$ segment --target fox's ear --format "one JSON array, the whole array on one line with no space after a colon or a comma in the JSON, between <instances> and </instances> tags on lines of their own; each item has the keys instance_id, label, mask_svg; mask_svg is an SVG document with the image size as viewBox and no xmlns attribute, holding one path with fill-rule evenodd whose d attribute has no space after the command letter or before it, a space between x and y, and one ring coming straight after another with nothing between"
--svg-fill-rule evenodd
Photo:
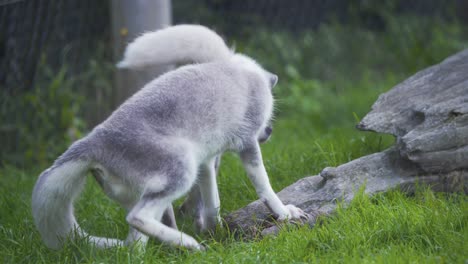
<instances>
[{"instance_id":1,"label":"fox's ear","mask_svg":"<svg viewBox=\"0 0 468 264\"><path fill-rule=\"evenodd\" d=\"M278 81L278 77L277 75L267 71L267 75L270 83L270 88L276 87L274 86L276 85Z\"/></svg>"}]
</instances>

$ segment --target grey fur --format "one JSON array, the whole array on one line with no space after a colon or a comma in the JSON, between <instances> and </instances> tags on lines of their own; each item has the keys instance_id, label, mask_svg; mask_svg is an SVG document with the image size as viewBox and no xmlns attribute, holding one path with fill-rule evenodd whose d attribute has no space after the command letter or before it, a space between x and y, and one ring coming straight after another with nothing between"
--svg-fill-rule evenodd
<instances>
[{"instance_id":1,"label":"grey fur","mask_svg":"<svg viewBox=\"0 0 468 264\"><path fill-rule=\"evenodd\" d=\"M164 171L164 175L173 175L167 188L177 185L181 179L175 177L186 170L183 155L187 150L183 143L177 144L172 139L174 134L200 142L218 139L221 143L206 156L215 156L227 150L240 151L248 140L255 139L257 132L265 122L264 109L261 102L263 96L271 96L268 89L259 89L261 82L258 77L226 63L219 62L184 67L163 76L150 83L121 106L104 122L93 130L81 143L93 147L87 148L72 146L68 152L72 153L76 156L83 157L103 165L117 177L127 182L138 181L134 183L143 186L148 177L153 177L155 172ZM237 111L236 104L231 102L234 93L245 93L238 100L252 99L248 104L246 112L242 114L229 132L215 127L219 124L229 123L233 113ZM209 131L223 130L223 134L210 134ZM245 86L246 90L242 92L236 85ZM243 78L245 74L250 78Z\"/></svg>"},{"instance_id":2,"label":"grey fur","mask_svg":"<svg viewBox=\"0 0 468 264\"><path fill-rule=\"evenodd\" d=\"M264 107L261 103L261 97L271 96L270 89L261 89L261 77L224 62L216 62L182 67L151 82L117 109L108 119L94 129L89 135L73 144L55 163L51 170L73 160L81 160L104 167L117 180L141 192L149 179L162 175L168 179L167 186L158 191L146 190L142 195L143 199L150 200L167 195L185 184L184 174L187 170L184 154L190 149L182 143L173 142L174 135L203 143L210 140L215 140L221 143L208 150L207 157L216 156L227 150L238 151L242 150L246 142L255 138L268 115L263 114ZM246 111L238 116L234 123L230 122L233 113L239 109L234 100L244 101L247 97L253 99L246 102ZM131 208L133 201L118 197L107 191L108 195L117 200L126 208ZM34 190L40 188L48 173L43 173ZM103 178L95 175L104 190L108 189ZM230 124L232 128L227 131L216 126ZM222 130L222 134L213 134L208 132ZM37 198L33 196L33 205ZM236 93L240 94L236 97L232 95ZM136 194L135 199L140 195Z\"/></svg>"},{"instance_id":3,"label":"grey fur","mask_svg":"<svg viewBox=\"0 0 468 264\"><path fill-rule=\"evenodd\" d=\"M33 191L32 205L35 222L46 244L53 248L59 248L62 240L76 228L79 235L86 235L78 226L73 215L73 201L83 187L85 172L91 170L106 194L128 210L127 220L132 227L124 244L128 244L137 239L146 241L146 235L154 236L166 242L197 249L202 248L195 240L187 235L160 225L160 220L169 226L176 227L171 202L188 192L197 181L202 180L206 185L200 186L202 205L209 216L204 220L214 224L217 194L215 175L216 158L226 151L241 153L244 164L260 196L268 201L274 212L284 218L291 217L297 218L303 212L290 205L285 207L272 190L265 171L258 145L259 140L266 140L271 132L269 125L273 101L271 89L277 80L276 76L264 70L252 60L242 55L233 54L232 58L182 67L165 74L149 83L115 110L110 117L91 131L87 136L73 144L54 164L51 168L42 173ZM101 246L122 245L124 241L94 237L90 240ZM203 173L196 179L200 168L204 168ZM205 190L212 190L212 195Z\"/></svg>"}]
</instances>

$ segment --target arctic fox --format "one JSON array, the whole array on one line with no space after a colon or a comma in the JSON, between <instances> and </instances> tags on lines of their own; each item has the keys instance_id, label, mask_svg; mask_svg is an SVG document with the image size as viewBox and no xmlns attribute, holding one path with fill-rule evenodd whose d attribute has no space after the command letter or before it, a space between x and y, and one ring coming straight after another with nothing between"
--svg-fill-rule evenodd
<instances>
[{"instance_id":1,"label":"arctic fox","mask_svg":"<svg viewBox=\"0 0 468 264\"><path fill-rule=\"evenodd\" d=\"M215 163L216 157L226 151L237 152L259 196L279 219L307 217L303 211L292 205L284 205L272 189L262 159L259 142L267 139L272 131L269 125L273 107L272 87L277 83L277 76L265 70L251 58L231 51L216 33L201 25L178 25L142 35L129 44L118 67L132 69L162 64L190 64L169 72L148 83L119 107L103 122L97 126L85 137L75 142L46 170L41 174L34 188L32 198L32 209L35 223L46 245L51 248L57 249L61 247L64 238L76 235L88 237L91 242L102 247L131 244L137 241L144 244L150 235L166 243L194 249L203 248L195 239L162 221L164 212L172 213L172 202L187 193L196 182L199 189L203 207L203 222L211 226L219 221L219 199L216 180ZM89 236L80 228L73 214L73 201L81 191L88 171L91 171L106 194L124 207L128 212L126 219L130 226L129 234L126 240Z\"/></svg>"}]
</instances>

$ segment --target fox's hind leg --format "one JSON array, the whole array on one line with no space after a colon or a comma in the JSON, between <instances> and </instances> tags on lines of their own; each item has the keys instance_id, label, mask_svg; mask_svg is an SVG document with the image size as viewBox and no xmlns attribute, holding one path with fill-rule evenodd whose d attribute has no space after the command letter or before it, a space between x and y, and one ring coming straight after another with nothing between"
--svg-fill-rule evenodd
<instances>
[{"instance_id":1,"label":"fox's hind leg","mask_svg":"<svg viewBox=\"0 0 468 264\"><path fill-rule=\"evenodd\" d=\"M219 170L221 155L219 155L214 158L214 162L211 161L201 166L198 177L199 182L194 185L190 191L187 197L179 209L181 213L193 216L198 231L202 231L213 228L217 223L221 223L219 215L220 204L219 193L217 187L216 178ZM206 192L209 192L209 196L205 195L205 199L210 199L205 203L201 193L201 189ZM205 188L201 187L202 184L208 184ZM206 218L211 216L211 220Z\"/></svg>"},{"instance_id":2,"label":"fox's hind leg","mask_svg":"<svg viewBox=\"0 0 468 264\"><path fill-rule=\"evenodd\" d=\"M216 225L221 223L220 212L220 201L217 183L216 174L216 158L213 159L204 164L201 165L199 179L199 185L201 197L203 204L203 208L201 213L202 221L201 226L199 227L201 231L214 229Z\"/></svg>"},{"instance_id":3,"label":"fox's hind leg","mask_svg":"<svg viewBox=\"0 0 468 264\"><path fill-rule=\"evenodd\" d=\"M147 235L158 238L161 241L166 243L199 250L203 248L195 239L188 235L162 223L162 218L165 211L172 203L175 199L179 198L189 190L195 181L196 175L196 167L193 161L189 160L184 162L174 162L174 166L172 166L165 171L159 171L146 183L144 191L140 199L132 209L126 218L127 222L134 228ZM167 183L163 183L162 179L167 179Z\"/></svg>"},{"instance_id":4,"label":"fox's hind leg","mask_svg":"<svg viewBox=\"0 0 468 264\"><path fill-rule=\"evenodd\" d=\"M127 246L133 247L143 252L145 251L146 245L148 240L148 236L142 233L130 225L128 235L124 243Z\"/></svg>"},{"instance_id":5,"label":"fox's hind leg","mask_svg":"<svg viewBox=\"0 0 468 264\"><path fill-rule=\"evenodd\" d=\"M137 229L130 225L128 235L124 243L128 246L135 246L135 245L142 250L144 250L148 240L148 236ZM172 204L170 204L166 209L163 214L162 219L162 223L166 225L175 229L177 229L177 227L173 209Z\"/></svg>"},{"instance_id":6,"label":"fox's hind leg","mask_svg":"<svg viewBox=\"0 0 468 264\"><path fill-rule=\"evenodd\" d=\"M192 216L197 220L199 219L201 215L201 211L203 210L203 202L201 198L200 188L198 183L195 183L182 204L179 209L179 212L184 215Z\"/></svg>"},{"instance_id":7,"label":"fox's hind leg","mask_svg":"<svg viewBox=\"0 0 468 264\"><path fill-rule=\"evenodd\" d=\"M99 248L109 248L118 246L122 246L124 245L124 241L118 239L102 237L90 236L89 235L88 239L90 243L92 243Z\"/></svg>"},{"instance_id":8,"label":"fox's hind leg","mask_svg":"<svg viewBox=\"0 0 468 264\"><path fill-rule=\"evenodd\" d=\"M134 228L145 234L158 238L160 241L171 244L194 249L202 249L202 246L192 237L175 229L165 225L161 221L162 215L165 209L172 201L170 200L162 199L158 197L153 197L151 193L146 193L129 214L126 219L129 224Z\"/></svg>"},{"instance_id":9,"label":"fox's hind leg","mask_svg":"<svg viewBox=\"0 0 468 264\"><path fill-rule=\"evenodd\" d=\"M162 223L166 225L175 229L178 229L177 226L174 211L172 204L170 204L166 209L163 215L162 219Z\"/></svg>"}]
</instances>

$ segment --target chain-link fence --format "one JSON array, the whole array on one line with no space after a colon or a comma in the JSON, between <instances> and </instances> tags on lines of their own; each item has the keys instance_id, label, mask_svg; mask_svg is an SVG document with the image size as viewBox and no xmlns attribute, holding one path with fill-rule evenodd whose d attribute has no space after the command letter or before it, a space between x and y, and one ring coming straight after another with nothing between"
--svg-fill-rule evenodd
<instances>
[{"instance_id":1,"label":"chain-link fence","mask_svg":"<svg viewBox=\"0 0 468 264\"><path fill-rule=\"evenodd\" d=\"M38 64L43 60L53 67L59 67L66 63L75 71L79 71L95 53L99 45L110 45L110 0L101 1L85 0L1 0L0 6L0 86L4 89L29 89L35 80ZM365 26L378 29L384 27L382 23L382 5L392 12L410 12L430 16L440 16L450 19L454 14L458 14L459 18L466 19L468 12L467 1L459 0L445 1L435 0L391 1L387 2L356 0L352 1L330 0L297 0L293 1L273 0L241 1L216 0L182 1L173 1L174 23L200 23L216 28L226 34L241 34L245 31L260 26L292 31L315 28L323 22L335 20L345 23L354 23L358 18Z\"/></svg>"},{"instance_id":2,"label":"chain-link fence","mask_svg":"<svg viewBox=\"0 0 468 264\"><path fill-rule=\"evenodd\" d=\"M85 65L85 61L92 56L98 42L109 42L109 14L108 1L79 0L5 0L0 2L0 83L3 89L14 90L23 89L30 89L35 81L38 64L43 60L56 69L66 63L74 70L79 70Z\"/></svg>"},{"instance_id":3,"label":"chain-link fence","mask_svg":"<svg viewBox=\"0 0 468 264\"><path fill-rule=\"evenodd\" d=\"M423 16L442 17L446 19L451 19L455 16L466 20L468 16L468 2L463 0L421 0L405 1L401 0L385 1L351 0L346 1L338 0L296 0L290 1L274 0L239 1L225 0L202 0L198 1L173 1L175 23L195 23L205 24L222 29L223 33L238 34L250 27L257 27L261 26L284 30L299 32L305 29L313 29L325 22L337 21L343 23L354 23L359 22L361 26L365 26L375 29L382 29L383 23L381 16L387 14L410 13Z\"/></svg>"},{"instance_id":4,"label":"chain-link fence","mask_svg":"<svg viewBox=\"0 0 468 264\"><path fill-rule=\"evenodd\" d=\"M0 161L5 159L5 154L18 152L17 160L22 160L29 149L30 155L38 155L38 148L43 147L42 153L55 153L49 150L55 143L49 140L59 133L72 140L79 136L76 132L83 126L79 116L84 116L88 123L94 124L107 116L113 108L113 69L111 22L111 0L0 0L0 106L1 112L0 137L2 148ZM215 29L230 39L251 39L262 29L272 32L282 31L297 35L316 29L325 23L335 23L362 27L372 31L384 31L387 26L385 17L409 13L423 17L432 17L447 21L456 20L467 23L468 1L458 0L371 1L367 0L295 0L291 1L277 0L238 1L230 0L173 0L172 5L173 24L188 23L199 23ZM29 147L37 142L49 142L48 146L37 145ZM64 141L62 136L57 142Z\"/></svg>"}]
</instances>

